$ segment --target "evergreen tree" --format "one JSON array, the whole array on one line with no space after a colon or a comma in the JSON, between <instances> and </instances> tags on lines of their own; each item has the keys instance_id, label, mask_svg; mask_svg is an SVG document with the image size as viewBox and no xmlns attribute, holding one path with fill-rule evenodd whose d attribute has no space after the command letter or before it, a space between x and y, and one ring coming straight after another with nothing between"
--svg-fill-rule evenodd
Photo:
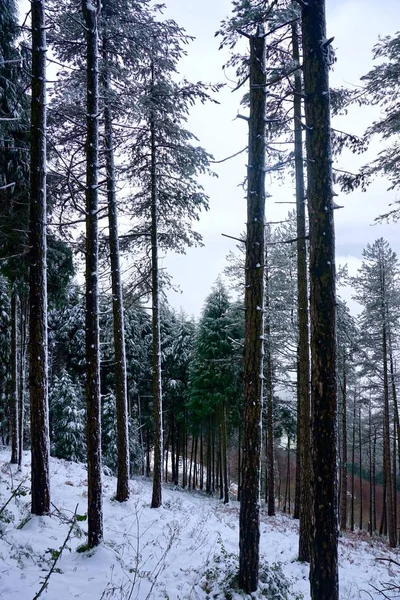
<instances>
[{"instance_id":1,"label":"evergreen tree","mask_svg":"<svg viewBox=\"0 0 400 600\"><path fill-rule=\"evenodd\" d=\"M39 515L47 514L50 510L49 451L48 396L47 284L46 261L47 246L46 239L47 212L46 199L46 177L47 167L46 144L46 43L45 0L32 0L31 6L32 24L32 63L30 177L30 254L29 305L30 309L29 332L29 374L31 437L31 471L32 513Z\"/></svg>"},{"instance_id":2,"label":"evergreen tree","mask_svg":"<svg viewBox=\"0 0 400 600\"><path fill-rule=\"evenodd\" d=\"M338 298L337 311L337 353L339 420L340 458L339 503L339 521L340 529L345 531L347 527L348 501L348 430L350 399L356 397L356 388L358 380L358 376L355 371L355 354L358 343L359 332L355 321L351 315L346 303L342 300Z\"/></svg>"},{"instance_id":3,"label":"evergreen tree","mask_svg":"<svg viewBox=\"0 0 400 600\"><path fill-rule=\"evenodd\" d=\"M339 594L337 552L338 537L337 488L337 412L335 314L336 308L335 285L335 244L333 214L334 209L332 179L332 162L329 79L330 42L326 35L325 0L300 1L301 6L304 86L305 102L307 164L307 194L309 217L310 259L311 384L313 487L313 535L311 543L311 561L310 578L311 596L313 600L336 600Z\"/></svg>"},{"instance_id":4,"label":"evergreen tree","mask_svg":"<svg viewBox=\"0 0 400 600\"><path fill-rule=\"evenodd\" d=\"M387 176L391 184L390 189L397 189L400 185L398 165L400 158L400 146L398 138L399 132L399 119L400 111L398 100L400 73L400 35L397 31L395 35L382 37L373 49L373 58L379 62L365 75L361 78L365 83L365 93L360 101L381 106L381 116L366 130L366 139L369 143L376 135L386 141L384 148L379 152L379 156L363 168L358 178L351 183L350 187L360 184L364 185L372 176L381 175ZM398 219L399 215L398 200L394 200L394 208L382 216Z\"/></svg>"},{"instance_id":5,"label":"evergreen tree","mask_svg":"<svg viewBox=\"0 0 400 600\"><path fill-rule=\"evenodd\" d=\"M98 189L99 167L99 72L98 49L98 16L100 12L100 1L93 4L88 0L82 0L82 10L86 31L86 184L85 188L86 208L86 255L85 286L86 309L85 313L86 351L86 388L87 410L87 451L88 473L88 543L91 548L99 544L103 536L101 456L101 407L100 384L100 352L98 268Z\"/></svg>"},{"instance_id":6,"label":"evergreen tree","mask_svg":"<svg viewBox=\"0 0 400 600\"><path fill-rule=\"evenodd\" d=\"M188 393L189 370L194 348L195 324L193 319L189 319L182 310L180 313L171 312L164 304L161 324L163 368L162 372L164 395L164 427L166 431L166 451L171 450L172 479L177 486L179 482L179 460L181 454L183 462L185 461L187 430L188 425L187 420L186 402Z\"/></svg>"},{"instance_id":7,"label":"evergreen tree","mask_svg":"<svg viewBox=\"0 0 400 600\"><path fill-rule=\"evenodd\" d=\"M83 382L85 371L85 314L84 297L80 288L73 282L66 291L65 300L61 305L52 307L49 313L49 360L50 372L52 376L59 376L66 369L70 374L74 381Z\"/></svg>"},{"instance_id":8,"label":"evergreen tree","mask_svg":"<svg viewBox=\"0 0 400 600\"><path fill-rule=\"evenodd\" d=\"M51 433L51 446L52 454L58 458L62 458L76 462L81 462L85 460L86 452L85 418L84 397L81 385L75 383L67 371L63 369L59 376L55 376L53 382L49 396Z\"/></svg>"},{"instance_id":9,"label":"evergreen tree","mask_svg":"<svg viewBox=\"0 0 400 600\"><path fill-rule=\"evenodd\" d=\"M229 337L229 319L228 312L230 305L228 294L220 278L214 286L212 291L205 301L204 306L195 337L195 342L193 358L190 367L190 379L189 408L193 422L200 422L214 412L216 408L224 399L228 398L231 380L230 358L232 353L232 343Z\"/></svg>"},{"instance_id":10,"label":"evergreen tree","mask_svg":"<svg viewBox=\"0 0 400 600\"><path fill-rule=\"evenodd\" d=\"M361 343L365 351L364 364L364 370L378 383L381 399L383 396L383 448L384 476L386 483L386 506L389 541L390 547L395 547L397 542L396 528L394 518L395 512L392 479L391 435L390 424L393 420L391 414L393 409L390 405L391 390L390 385L390 340L394 340L399 324L398 307L400 298L399 275L399 266L397 257L384 239L380 238L373 244L368 246L363 252L363 262L353 283L356 291L355 298L364 308L360 316Z\"/></svg>"},{"instance_id":11,"label":"evergreen tree","mask_svg":"<svg viewBox=\"0 0 400 600\"><path fill-rule=\"evenodd\" d=\"M198 435L202 427L207 433L207 470L206 491L212 494L214 477L212 455L216 435L220 450L222 482L220 489L225 502L228 502L227 464L226 447L227 415L233 405L234 395L237 390L234 384L236 379L234 372L234 342L231 337L232 331L229 312L230 304L228 295L221 280L217 280L211 294L207 297L196 334L192 361L190 365L189 379L188 416L192 424L194 435Z\"/></svg>"},{"instance_id":12,"label":"evergreen tree","mask_svg":"<svg viewBox=\"0 0 400 600\"><path fill-rule=\"evenodd\" d=\"M102 396L102 417L101 421L102 429L102 455L104 464L115 474L118 463L118 448L116 426L116 405L114 393L109 393Z\"/></svg>"}]
</instances>

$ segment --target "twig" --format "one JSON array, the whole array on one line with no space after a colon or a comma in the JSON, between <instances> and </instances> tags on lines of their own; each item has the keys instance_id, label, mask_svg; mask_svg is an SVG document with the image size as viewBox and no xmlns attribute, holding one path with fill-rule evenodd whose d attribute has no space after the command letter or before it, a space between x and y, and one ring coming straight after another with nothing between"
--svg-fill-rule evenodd
<instances>
[{"instance_id":1,"label":"twig","mask_svg":"<svg viewBox=\"0 0 400 600\"><path fill-rule=\"evenodd\" d=\"M57 563L63 552L70 537L76 522L76 516L79 504L77 504L74 513L72 521L66 537L63 543L58 552L57 552L52 565L48 573L45 578L41 587L37 594L34 596L33 600L37 600L41 595L46 588L49 580L51 576L55 569Z\"/></svg>"},{"instance_id":2,"label":"twig","mask_svg":"<svg viewBox=\"0 0 400 600\"><path fill-rule=\"evenodd\" d=\"M220 164L237 156L246 151L248 147L246 145L246 147L239 151L223 159L219 160L210 160L210 163L216 164ZM238 117L239 119L239 114Z\"/></svg>"},{"instance_id":3,"label":"twig","mask_svg":"<svg viewBox=\"0 0 400 600\"><path fill-rule=\"evenodd\" d=\"M221 233L222 236L238 241L244 243L246 243L246 240L244 239L234 237L227 234Z\"/></svg>"},{"instance_id":4,"label":"twig","mask_svg":"<svg viewBox=\"0 0 400 600\"><path fill-rule=\"evenodd\" d=\"M13 498L17 495L19 490L22 486L25 483L26 479L23 479L20 483L13 491L11 495L7 501L0 509L0 516L4 511Z\"/></svg>"},{"instance_id":5,"label":"twig","mask_svg":"<svg viewBox=\"0 0 400 600\"><path fill-rule=\"evenodd\" d=\"M390 562L400 567L400 563L396 561L391 558L379 557L377 557L376 560L379 561L385 561Z\"/></svg>"}]
</instances>

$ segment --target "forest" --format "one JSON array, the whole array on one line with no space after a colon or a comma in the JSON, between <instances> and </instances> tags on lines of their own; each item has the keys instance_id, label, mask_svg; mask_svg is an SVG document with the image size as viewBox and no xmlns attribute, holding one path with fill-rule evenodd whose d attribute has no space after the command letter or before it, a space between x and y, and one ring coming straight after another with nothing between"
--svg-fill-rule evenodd
<instances>
[{"instance_id":1,"label":"forest","mask_svg":"<svg viewBox=\"0 0 400 600\"><path fill-rule=\"evenodd\" d=\"M231 14L215 26L217 44L230 55L225 68L235 82L239 119L247 123L247 146L218 162L189 129L191 109L217 104L223 83L193 82L180 74L180 60L190 56L191 35L150 0L18 0L0 0L0 557L5 598L177 598L260 598L331 600L350 598L397 598L400 593L400 428L399 401L400 261L384 236L366 244L356 273L336 264L334 217L343 208L334 198L367 188L381 177L395 193L399 189L400 35L382 37L373 48L374 62L357 87L331 87L329 81L336 62L333 38L328 38L325 0L232 0ZM175 285L162 260L169 253L181 254L204 243L197 225L214 200L206 194L205 178L216 176L218 165L240 154L245 166L244 190L247 208L246 223L238 223L235 244L211 290L205 290L203 309L198 319L170 306L168 293ZM333 125L353 107L378 106L381 112L360 137ZM293 205L281 221L268 218L269 181L295 191ZM356 585L349 573L357 554L370 553L385 571L367 570ZM336 159L350 152L367 158L356 172L336 168ZM398 199L386 210L377 205L376 221L396 223L400 216ZM269 541L286 558L268 563ZM369 159L376 139L386 142L378 154ZM277 532L292 540L289 552ZM93 589L85 588L93 567ZM29 595L22 586L28 572ZM102 580L106 564L112 576Z\"/></svg>"}]
</instances>

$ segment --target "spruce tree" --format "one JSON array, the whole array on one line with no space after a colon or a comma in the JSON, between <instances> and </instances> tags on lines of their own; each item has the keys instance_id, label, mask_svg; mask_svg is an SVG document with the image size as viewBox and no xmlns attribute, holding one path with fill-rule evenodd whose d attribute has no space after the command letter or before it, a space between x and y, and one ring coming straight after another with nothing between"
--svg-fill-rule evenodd
<instances>
[{"instance_id":1,"label":"spruce tree","mask_svg":"<svg viewBox=\"0 0 400 600\"><path fill-rule=\"evenodd\" d=\"M81 385L75 383L67 371L64 368L59 375L54 378L49 396L51 432L51 449L52 453L55 457L77 462L84 462L86 455L85 414L83 390Z\"/></svg>"}]
</instances>

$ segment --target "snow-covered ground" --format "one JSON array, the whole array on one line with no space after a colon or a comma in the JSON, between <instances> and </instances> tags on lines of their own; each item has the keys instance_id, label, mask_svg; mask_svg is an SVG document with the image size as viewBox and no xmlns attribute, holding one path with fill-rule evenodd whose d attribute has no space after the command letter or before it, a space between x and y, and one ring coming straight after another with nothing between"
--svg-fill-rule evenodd
<instances>
[{"instance_id":1,"label":"snow-covered ground","mask_svg":"<svg viewBox=\"0 0 400 600\"><path fill-rule=\"evenodd\" d=\"M83 600L118 599L137 600L240 599L242 594L229 588L230 575L236 571L238 544L238 504L234 502L227 506L201 494L165 487L163 493L163 507L156 510L150 508L151 482L140 479L131 480L131 499L122 505L114 501L115 478L104 476L104 542L93 551L79 552L78 548L85 543L86 520L78 520L40 597L49 600L64 600L76 598ZM53 512L49 517L30 517L29 454L25 454L22 473L16 473L9 463L9 450L2 448L0 452L0 598L10 600L34 600L68 534L74 512L83 517L86 513L87 493L86 471L84 465L51 459L51 488ZM284 515L268 518L262 514L261 548L263 561L262 571L270 581L270 594L261 596L261 592L252 596L292 600L303 597L309 600L308 567L296 560L298 539L296 522ZM384 597L375 590L390 582L400 584L400 568L384 558L400 562L400 552L391 552L378 540L371 541L367 536L355 534L340 540L340 596L341 600L378 599ZM25 480L19 491L27 493L14 497L4 510L1 509L21 480ZM287 585L286 595L277 593Z\"/></svg>"}]
</instances>

